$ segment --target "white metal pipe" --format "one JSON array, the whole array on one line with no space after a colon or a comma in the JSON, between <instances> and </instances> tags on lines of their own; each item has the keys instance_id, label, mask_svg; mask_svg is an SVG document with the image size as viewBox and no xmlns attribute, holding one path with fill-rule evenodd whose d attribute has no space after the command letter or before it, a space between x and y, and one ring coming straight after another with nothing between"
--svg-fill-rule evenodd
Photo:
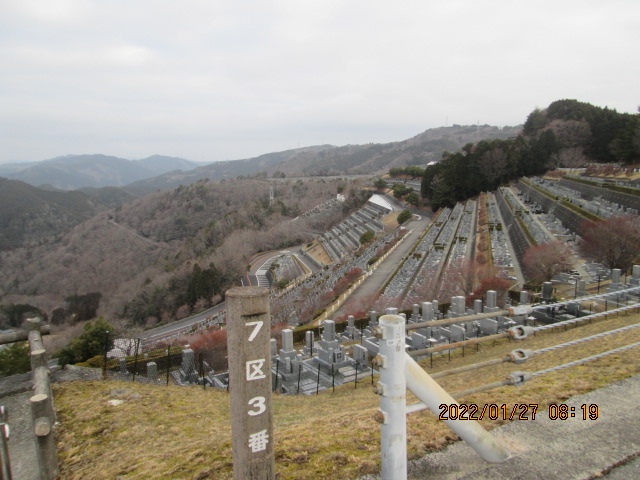
<instances>
[{"instance_id":1,"label":"white metal pipe","mask_svg":"<svg viewBox=\"0 0 640 480\"><path fill-rule=\"evenodd\" d=\"M440 404L458 404L429 374L409 356L405 353L406 360L405 369L407 387L433 412L437 414L441 411ZM508 451L476 421L462 420L450 420L443 420L449 427L473 448L485 461L496 463L506 460L510 455Z\"/></svg>"},{"instance_id":2,"label":"white metal pipe","mask_svg":"<svg viewBox=\"0 0 640 480\"><path fill-rule=\"evenodd\" d=\"M379 326L382 334L379 344L379 351L382 362L380 369L380 382L377 387L377 391L381 394L380 408L381 432L381 479L386 480L405 480L407 476L406 427L406 393L405 368L406 357L405 350L405 319L398 315L382 315L379 320Z\"/></svg>"},{"instance_id":3,"label":"white metal pipe","mask_svg":"<svg viewBox=\"0 0 640 480\"><path fill-rule=\"evenodd\" d=\"M406 407L406 413L408 414L424 410L428 408L423 402L417 402Z\"/></svg>"}]
</instances>

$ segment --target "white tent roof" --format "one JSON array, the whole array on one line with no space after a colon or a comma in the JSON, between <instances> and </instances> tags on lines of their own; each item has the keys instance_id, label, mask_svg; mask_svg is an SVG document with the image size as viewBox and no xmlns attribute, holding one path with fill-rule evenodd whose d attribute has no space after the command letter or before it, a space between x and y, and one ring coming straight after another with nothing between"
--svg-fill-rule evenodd
<instances>
[{"instance_id":1,"label":"white tent roof","mask_svg":"<svg viewBox=\"0 0 640 480\"><path fill-rule=\"evenodd\" d=\"M382 196L377 194L373 194L368 200L368 201L388 209L392 211L396 211L397 209L389 202Z\"/></svg>"}]
</instances>

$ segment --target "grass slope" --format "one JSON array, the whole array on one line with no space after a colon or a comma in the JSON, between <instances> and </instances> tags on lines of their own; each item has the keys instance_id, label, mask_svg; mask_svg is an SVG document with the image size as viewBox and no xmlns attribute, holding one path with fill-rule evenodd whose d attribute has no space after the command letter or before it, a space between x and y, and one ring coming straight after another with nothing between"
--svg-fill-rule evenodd
<instances>
[{"instance_id":1,"label":"grass slope","mask_svg":"<svg viewBox=\"0 0 640 480\"><path fill-rule=\"evenodd\" d=\"M226 392L194 387L156 387L140 384L106 381L102 382L77 382L55 385L55 396L59 422L57 437L63 479L232 479L232 466L229 397ZM372 393L369 378L360 381L356 390L352 384L312 397L274 395L276 470L280 480L291 479L352 478L378 471L380 462L379 425L371 418L379 406L379 398ZM548 405L640 373L639 349L635 348L619 355L611 355L583 365L554 372L535 378L519 387L504 387L461 399L464 403L540 404L540 411ZM428 359L422 362L429 373L500 357L516 348L538 349L640 322L640 313L621 315L578 327L542 332L521 342L504 340L475 347L467 347L463 357L461 350L435 358L432 369ZM451 393L499 380L518 370L533 372L639 341L640 328L539 355L523 365L503 364L496 367L443 378L438 381ZM408 415L408 454L411 459L441 448L458 438L431 413L424 411ZM483 420L482 424L490 430L506 422ZM121 396L125 401L122 405L110 406L108 400ZM407 404L417 401L409 393ZM599 405L601 414L606 411L607 405ZM119 395L114 389L128 390Z\"/></svg>"}]
</instances>

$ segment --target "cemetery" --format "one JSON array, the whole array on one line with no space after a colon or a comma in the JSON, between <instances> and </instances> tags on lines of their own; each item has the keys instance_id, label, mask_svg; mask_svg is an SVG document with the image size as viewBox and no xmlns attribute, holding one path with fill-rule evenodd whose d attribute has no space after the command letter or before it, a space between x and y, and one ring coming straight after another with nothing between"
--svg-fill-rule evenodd
<instances>
[{"instance_id":1,"label":"cemetery","mask_svg":"<svg viewBox=\"0 0 640 480\"><path fill-rule=\"evenodd\" d=\"M598 264L586 263L575 272L560 274L542 286L538 302L526 291L521 291L519 298L508 298L503 308L496 291L489 290L483 300L477 299L468 307L464 296L454 295L446 306L442 304L456 266L477 255L476 242L485 234L489 244L486 254L503 277L518 280L519 264L527 248L558 239L573 246L576 225L590 217L607 218L624 213L636 214L634 208L597 197L586 199L580 191L571 189L574 182L555 182L539 179L529 179L518 184L439 211L384 287L382 297L401 300L406 327L403 344L408 355L429 365L460 353L481 341L517 336L521 332L568 327L596 315L636 308L640 297L631 287L640 287L640 266L635 265L630 276L623 278L621 270L608 271ZM285 396L314 396L343 386L354 391L360 386L381 393L378 379L383 371L378 359L381 352L379 314L372 310L364 320L350 315L343 324L325 315L319 329L306 331L302 342L294 342L298 311L306 306L317 305L321 295L332 290L350 272L357 270L365 272L380 250L397 237L397 231L385 232L382 218L390 212L380 205L368 204L317 238L331 262L326 262L303 249L294 253L286 252L269 258L256 273L259 285L269 287L282 278L296 278L283 292L272 293L272 301L279 301L288 306L288 326L268 341L268 362L261 358L252 375L266 380L269 391ZM165 355L119 342L123 357L111 360L107 373L108 378L149 385L170 385L232 391L225 353L218 351L205 352L192 346L167 348ZM558 298L557 284L575 284L574 299ZM588 294L587 284L610 278L598 295ZM367 230L378 234L370 244L361 249L359 238ZM256 452L268 443L268 437L255 438ZM385 308L387 314L398 314L397 308ZM478 213L483 210L487 217L481 224ZM512 304L526 307L518 310ZM428 302L418 298L434 298Z\"/></svg>"},{"instance_id":2,"label":"cemetery","mask_svg":"<svg viewBox=\"0 0 640 480\"><path fill-rule=\"evenodd\" d=\"M416 303L405 314L407 333L405 339L406 349L409 354L416 352L420 358L449 354L459 348L458 343L503 333L518 326L551 325L570 322L592 314L596 305L598 310L608 310L637 305L640 301L640 266L636 265L630 277L623 284L620 270L614 269L606 291L589 301L585 280L579 280L576 286L577 299L558 303L554 298L554 285L549 281L543 285L540 304L532 306L529 292L521 291L517 304L526 307L508 315L498 304L497 291L488 291L484 302L478 298L471 307L465 306L465 296L452 296L447 310L443 311L437 300ZM282 330L279 339L270 338L271 390L286 395L312 395L350 383L357 389L357 383L367 382L379 373L371 359L379 354L379 340L376 330L379 325L377 312L370 311L366 323L358 322L350 315L339 333L335 320L325 320L321 326L321 333L317 339L313 331L306 331L303 345L294 345L294 331L289 328ZM198 356L187 344L180 354L179 366L166 373L159 371L157 360L149 361L146 354L136 364L132 372L125 358L120 358L118 366L109 373L112 378L159 385L170 382L180 386L197 385L227 390L229 386L229 373L219 363L214 369L209 357ZM437 326L421 326L424 322L439 321ZM386 313L397 314L397 309L389 308ZM438 353L423 353L426 349L438 350Z\"/></svg>"},{"instance_id":3,"label":"cemetery","mask_svg":"<svg viewBox=\"0 0 640 480\"><path fill-rule=\"evenodd\" d=\"M635 214L636 210L622 204L613 204L600 196L590 200L588 195L568 187L578 185L606 192L604 188L579 183L565 178L561 182L537 178L523 179L514 187L502 187L495 192L482 195L488 216L487 228L490 241L490 249L487 253L489 264L497 268L501 277L515 281L521 287L524 283L521 265L522 258L529 247L557 240L565 242L575 250L576 227L589 218L603 218L623 213ZM445 299L452 270L475 258L474 246L476 239L486 228L477 221L479 199L457 204L453 209L446 208L440 209L411 252L398 267L395 273L387 282L381 294L384 303L407 307L422 296ZM332 261L341 260L335 275L327 275L329 281L322 282L322 274L313 284L327 291L350 266L366 267L366 255L350 258L357 245L355 237L368 229L380 232L380 225L375 221L387 211L373 202L369 202L363 208L319 238ZM576 268L578 273L589 276L592 281L608 278L609 272L600 265L586 262ZM575 283L575 276L560 275L553 281L565 283ZM636 197L629 195L631 205Z\"/></svg>"},{"instance_id":4,"label":"cemetery","mask_svg":"<svg viewBox=\"0 0 640 480\"><path fill-rule=\"evenodd\" d=\"M619 269L607 271L597 264L584 264L587 275L561 274L541 287L540 304L532 305L532 295L522 290L518 301L507 300L506 307L510 307L512 302L527 309L507 309L500 307L496 291L489 290L483 300L475 300L471 306L465 305L465 296L452 296L447 307L441 305L442 290L435 290L430 294L441 299L413 303L402 315L406 321L406 332L402 341L409 356L432 362L463 350L476 340L512 337L519 331L538 331L575 325L585 318L637 307L640 300L640 266L636 265L628 277L624 277ZM306 330L303 343L294 342L295 308L291 325L269 341L268 367L257 366L253 373L268 380L268 390L283 395L314 395L343 386L356 390L359 384L368 388L381 373L379 355L382 351L379 314L374 311L369 312L367 322L358 321L351 315L343 326L327 318L321 323L321 334ZM522 190L507 187L481 197L488 216L491 261L508 277L519 260L520 245L537 245L557 239L572 242L576 233L554 213L562 208L574 215L581 211L606 217L635 211L624 206L576 198L581 194L566 187L535 180L521 185ZM367 206L323 235L321 241L328 244L327 251L337 255L333 265L323 265L305 252L274 257L262 266L266 285L294 270L300 280L281 296L297 308L313 290L328 291L348 272L356 268L366 270L369 259L395 236L395 232L384 234L378 220L384 212L380 208ZM481 230L478 220L479 204L474 200L442 210L420 237L414 248L385 288L384 295L415 301L422 279L431 279L434 285L449 283L449 271L460 261L474 256L473 239ZM117 346L129 357L134 347L136 359L132 366L130 358L120 358L108 374L110 378L152 385L198 386L226 391L230 390L230 375L221 364L222 357L213 360L187 345L178 353L167 348L167 356L180 357L172 370L169 359L165 362L149 353L138 356L137 347L122 343ZM349 233L365 227L377 228L378 238L355 256L358 245L349 237ZM559 283L575 284L575 296L572 300L559 299L554 287ZM607 274L610 280L598 295L587 293L587 282L603 279ZM554 194L575 206L578 210L560 204L544 207ZM255 437L251 448L261 452L270 437ZM311 274L301 269L297 256L302 263L315 263ZM252 411L262 413L260 399ZM387 308L386 314L398 314L397 308ZM443 322L425 327L424 322ZM379 382L373 391L382 392Z\"/></svg>"}]
</instances>

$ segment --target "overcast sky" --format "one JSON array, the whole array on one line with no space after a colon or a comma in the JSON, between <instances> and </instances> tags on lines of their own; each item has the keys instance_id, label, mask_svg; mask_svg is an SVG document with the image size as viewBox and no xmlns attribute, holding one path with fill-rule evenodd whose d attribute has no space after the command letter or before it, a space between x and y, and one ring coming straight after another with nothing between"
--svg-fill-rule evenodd
<instances>
[{"instance_id":1,"label":"overcast sky","mask_svg":"<svg viewBox=\"0 0 640 480\"><path fill-rule=\"evenodd\" d=\"M337 145L404 140L429 128L455 124L517 125L536 107L543 108L556 99L570 98L633 113L640 103L640 1L636 0L481 0L420 0L416 1L342 0L171 0L0 0L0 162L39 160L67 154L100 153L135 159L158 153L202 161L246 158L269 152L324 143Z\"/></svg>"}]
</instances>

